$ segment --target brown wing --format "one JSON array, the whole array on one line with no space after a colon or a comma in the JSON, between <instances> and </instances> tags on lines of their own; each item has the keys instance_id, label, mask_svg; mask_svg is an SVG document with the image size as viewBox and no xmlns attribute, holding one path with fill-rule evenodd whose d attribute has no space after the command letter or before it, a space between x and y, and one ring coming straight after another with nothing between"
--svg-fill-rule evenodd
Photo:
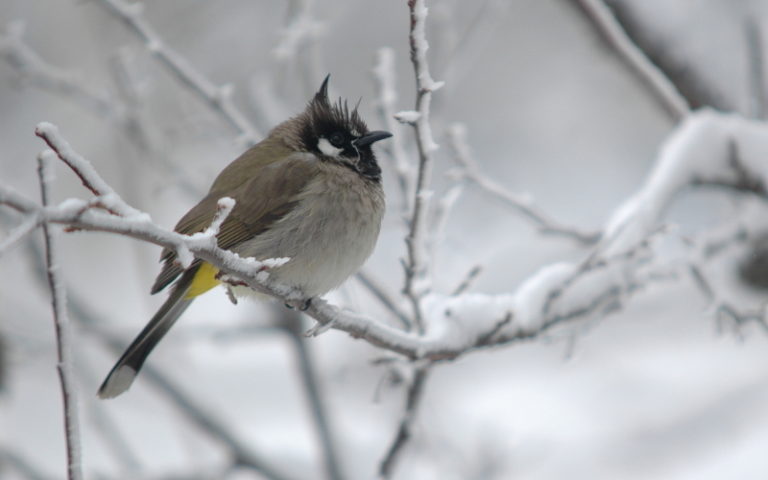
<instances>
[{"instance_id":1,"label":"brown wing","mask_svg":"<svg viewBox=\"0 0 768 480\"><path fill-rule=\"evenodd\" d=\"M227 249L260 234L285 215L295 206L298 195L317 171L317 161L306 155L289 155L284 160L272 161L263 157L265 153L275 154L280 153L285 157L286 152L277 152L273 149L261 152L253 150L259 149L260 144L247 152L226 168L215 181L210 193L186 214L178 223L175 228L178 233L191 234L203 231L210 225L217 210L218 199L226 196L234 198L236 202L233 210L223 224L217 237L218 245L222 248ZM184 270L176 261L176 253L165 248L161 257L164 265L151 290L153 294L163 289L175 279ZM259 171L258 176L249 179L245 172Z\"/></svg>"}]
</instances>

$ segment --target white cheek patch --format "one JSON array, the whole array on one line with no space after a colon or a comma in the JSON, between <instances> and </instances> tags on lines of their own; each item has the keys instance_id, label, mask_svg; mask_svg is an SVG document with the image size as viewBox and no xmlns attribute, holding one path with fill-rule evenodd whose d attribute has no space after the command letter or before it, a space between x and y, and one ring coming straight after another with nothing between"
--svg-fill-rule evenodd
<instances>
[{"instance_id":1,"label":"white cheek patch","mask_svg":"<svg viewBox=\"0 0 768 480\"><path fill-rule=\"evenodd\" d=\"M334 147L326 138L320 138L317 145L319 150L325 155L331 157L338 157L343 150L344 149Z\"/></svg>"}]
</instances>

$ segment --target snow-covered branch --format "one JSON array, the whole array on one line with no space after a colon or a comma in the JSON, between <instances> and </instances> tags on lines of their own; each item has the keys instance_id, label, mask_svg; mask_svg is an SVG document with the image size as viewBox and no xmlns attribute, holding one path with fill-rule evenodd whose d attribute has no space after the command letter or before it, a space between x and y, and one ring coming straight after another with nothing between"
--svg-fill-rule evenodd
<instances>
[{"instance_id":1,"label":"snow-covered branch","mask_svg":"<svg viewBox=\"0 0 768 480\"><path fill-rule=\"evenodd\" d=\"M150 52L158 58L181 83L187 86L204 100L224 119L237 131L243 144L253 145L263 136L233 102L233 87L229 84L217 86L176 51L169 47L160 36L143 17L143 3L127 3L122 0L102 0L103 4L141 38Z\"/></svg>"},{"instance_id":2,"label":"snow-covered branch","mask_svg":"<svg viewBox=\"0 0 768 480\"><path fill-rule=\"evenodd\" d=\"M432 154L438 147L433 138L430 123L430 109L432 93L442 87L444 83L434 81L431 76L426 56L429 47L425 31L428 10L424 0L409 0L408 5L410 12L410 54L416 79L416 103L415 110L411 112L401 112L395 116L402 122L412 124L415 134L419 160L414 195L413 207L409 223L409 231L406 238L408 255L405 264L406 276L405 285L403 290L411 302L415 324L418 331L423 333L425 328L422 309L420 303L422 298L429 290L428 268L425 251L425 232L428 207L431 196L430 185L433 159Z\"/></svg>"},{"instance_id":3,"label":"snow-covered branch","mask_svg":"<svg viewBox=\"0 0 768 480\"><path fill-rule=\"evenodd\" d=\"M560 263L545 267L522 284L514 293L498 294L466 293L454 296L431 293L422 298L426 335L400 330L363 315L343 310L320 299L315 299L306 311L322 328L333 328L412 359L436 360L453 358L478 348L534 338L561 323L614 307L627 291L636 291L637 279L626 280L626 266L631 266L638 248L650 248L648 240L658 230L660 218L678 193L693 186L712 185L765 196L763 188L768 154L768 127L761 123L705 110L689 117L674 133L663 147L657 163L644 185L616 211L607 223L601 241L588 256L589 269L580 264ZM89 200L68 199L56 206L41 207L4 185L0 189L0 202L43 221L65 224L72 228L116 233L177 250L182 264L189 265L195 256L210 262L247 285L294 305L302 305L301 293L269 283L267 272L258 272L263 265L218 248L211 239L185 236L157 226L144 214L125 204L100 178L88 163L77 156L53 128L42 125L50 144L63 148L58 153L88 185L100 194ZM131 212L120 216L114 212Z\"/></svg>"},{"instance_id":4,"label":"snow-covered branch","mask_svg":"<svg viewBox=\"0 0 768 480\"><path fill-rule=\"evenodd\" d=\"M653 273L654 239L661 235L659 226L665 210L682 190L703 185L729 188L765 198L765 177L768 170L768 127L761 123L709 111L703 111L692 115L677 128L663 147L657 163L641 188L619 208L606 224L601 240L583 263L558 263L545 267L522 283L514 292L501 294L463 293L457 295L427 294L421 300L425 322L425 335L401 330L360 314L343 310L321 299L314 299L305 312L319 323L311 332L318 334L328 328L340 330L376 346L425 363L452 359L477 349L541 337L559 325L590 317L599 318L622 307L626 300L655 278ZM175 249L182 263L188 266L194 257L203 258L237 280L292 305L304 305L301 293L269 282L268 274L269 262L261 264L218 248L213 240L214 228L204 234L190 237L156 226L147 215L125 204L98 175L90 164L75 153L53 126L42 124L38 130L63 161L72 168L95 195L88 200L70 199L54 206L41 206L5 186L0 186L0 202L43 223L60 223L74 229L112 232ZM222 205L224 215L228 205L226 201Z\"/></svg>"},{"instance_id":5,"label":"snow-covered branch","mask_svg":"<svg viewBox=\"0 0 768 480\"><path fill-rule=\"evenodd\" d=\"M43 221L42 225L45 242L47 273L52 305L57 353L57 370L59 378L63 403L65 440L67 454L68 480L79 480L83 479L81 460L81 443L76 386L73 370L72 342L63 281L61 277L57 246L54 232L48 222ZM39 165L38 172L41 190L42 208L46 207L50 200L50 190L53 180L53 161L56 157L49 150L40 154L38 158Z\"/></svg>"}]
</instances>

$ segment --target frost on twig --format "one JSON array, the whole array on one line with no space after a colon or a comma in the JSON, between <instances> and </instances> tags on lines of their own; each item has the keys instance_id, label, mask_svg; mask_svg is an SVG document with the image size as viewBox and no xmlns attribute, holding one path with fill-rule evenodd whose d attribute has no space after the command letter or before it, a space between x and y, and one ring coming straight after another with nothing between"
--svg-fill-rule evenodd
<instances>
[{"instance_id":1,"label":"frost on twig","mask_svg":"<svg viewBox=\"0 0 768 480\"><path fill-rule=\"evenodd\" d=\"M68 480L82 480L80 425L78 415L77 390L73 370L72 342L63 281L60 275L60 268L55 234L48 222L43 221L42 225L45 243L48 282L51 295L57 354L57 370L59 378L63 403L65 438L67 461ZM55 156L51 151L45 151L38 156L39 166L38 171L40 182L42 203L43 209L50 203L50 187L53 180L52 163Z\"/></svg>"},{"instance_id":2,"label":"frost on twig","mask_svg":"<svg viewBox=\"0 0 768 480\"><path fill-rule=\"evenodd\" d=\"M406 277L403 292L411 302L415 326L420 333L426 332L420 303L422 298L429 290L428 266L425 251L425 232L429 201L431 196L430 187L433 158L433 153L438 147L432 135L430 121L430 109L432 93L442 87L443 83L434 81L431 76L426 56L429 47L425 33L427 10L424 0L408 0L410 15L410 55L416 79L416 100L415 111L419 114L412 120L418 154L418 166L412 211L409 223L409 231L406 237L407 257L404 265Z\"/></svg>"}]
</instances>

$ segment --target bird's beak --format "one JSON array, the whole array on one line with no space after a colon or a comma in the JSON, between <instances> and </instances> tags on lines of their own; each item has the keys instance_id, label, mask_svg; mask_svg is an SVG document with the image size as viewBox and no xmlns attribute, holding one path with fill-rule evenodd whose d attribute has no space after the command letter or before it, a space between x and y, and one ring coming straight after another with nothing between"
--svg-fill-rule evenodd
<instances>
[{"instance_id":1,"label":"bird's beak","mask_svg":"<svg viewBox=\"0 0 768 480\"><path fill-rule=\"evenodd\" d=\"M372 144L377 141L391 137L393 135L389 132L383 131L374 131L366 134L352 142L357 147L361 147Z\"/></svg>"}]
</instances>

